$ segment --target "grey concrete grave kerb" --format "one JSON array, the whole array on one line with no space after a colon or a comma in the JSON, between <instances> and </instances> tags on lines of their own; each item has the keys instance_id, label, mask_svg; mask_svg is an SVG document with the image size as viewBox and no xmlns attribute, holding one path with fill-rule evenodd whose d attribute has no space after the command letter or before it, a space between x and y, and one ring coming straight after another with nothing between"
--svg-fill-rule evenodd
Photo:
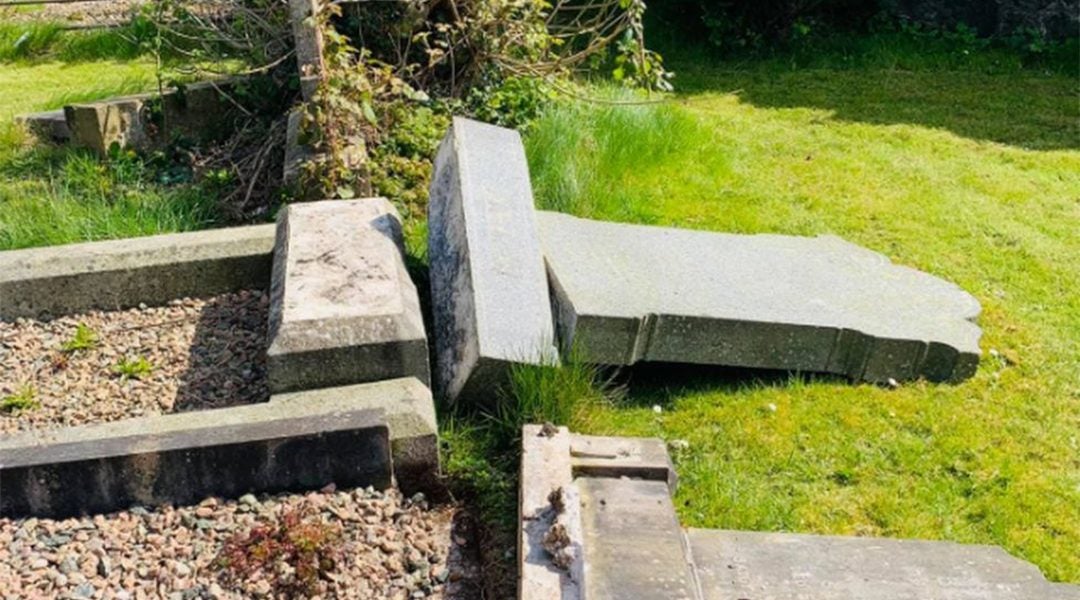
<instances>
[{"instance_id":1,"label":"grey concrete grave kerb","mask_svg":"<svg viewBox=\"0 0 1080 600\"><path fill-rule=\"evenodd\" d=\"M25 433L0 439L0 513L4 516L41 516L57 518L114 511L137 504L190 503L211 495L235 497L251 492L299 491L328 485L389 487L392 476L389 435L384 412L359 393L346 398L308 398L303 402L271 402L245 406L129 419L116 422Z\"/></svg>"},{"instance_id":2,"label":"grey concrete grave kerb","mask_svg":"<svg viewBox=\"0 0 1080 600\"><path fill-rule=\"evenodd\" d=\"M389 201L380 198L348 201L340 200L293 204L280 213L272 279L269 323L268 378L272 394L407 377L429 382L427 340L417 292L405 265L400 217Z\"/></svg>"},{"instance_id":3,"label":"grey concrete grave kerb","mask_svg":"<svg viewBox=\"0 0 1080 600\"><path fill-rule=\"evenodd\" d=\"M426 385L414 377L370 383L273 395L270 401L303 405L323 406L327 409L353 407L380 411L388 428L395 482L406 493L436 489L439 466L438 429L434 405L430 391Z\"/></svg>"},{"instance_id":4,"label":"grey concrete grave kerb","mask_svg":"<svg viewBox=\"0 0 1080 600\"><path fill-rule=\"evenodd\" d=\"M428 221L430 270L436 363L435 392L448 400L488 398L507 381L511 364L541 365L558 363L546 278L538 235L527 162L518 132L457 117L437 152L431 186Z\"/></svg>"},{"instance_id":5,"label":"grey concrete grave kerb","mask_svg":"<svg viewBox=\"0 0 1080 600\"><path fill-rule=\"evenodd\" d=\"M260 225L207 231L162 235L0 252L0 319L33 318L45 315L57 316L94 310L116 310L145 304L158 305L182 297L203 297L246 289L265 289L269 288L274 240L274 225Z\"/></svg>"}]
</instances>

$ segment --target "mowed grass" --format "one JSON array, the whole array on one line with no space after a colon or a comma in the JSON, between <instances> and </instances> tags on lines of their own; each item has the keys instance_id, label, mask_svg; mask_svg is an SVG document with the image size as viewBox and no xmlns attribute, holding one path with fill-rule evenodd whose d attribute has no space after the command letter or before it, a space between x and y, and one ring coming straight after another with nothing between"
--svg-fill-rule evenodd
<instances>
[{"instance_id":1,"label":"mowed grass","mask_svg":"<svg viewBox=\"0 0 1080 600\"><path fill-rule=\"evenodd\" d=\"M37 145L22 129L12 125L14 115L58 108L70 102L85 101L144 91L156 87L153 62L144 58L100 58L110 46L97 38L92 52L73 54L79 43L62 43L63 52L0 63L0 250L197 229L210 225L214 219L214 200L191 185L167 185L155 181L153 169L131 156L105 162L85 151Z\"/></svg>"},{"instance_id":2,"label":"mowed grass","mask_svg":"<svg viewBox=\"0 0 1080 600\"><path fill-rule=\"evenodd\" d=\"M675 454L681 484L675 501L686 526L933 539L998 545L1036 564L1051 580L1080 582L1080 139L1076 76L1021 68L994 70L872 65L791 70L771 61L726 64L674 63L684 90L665 103L641 106L567 105L550 112L530 129L527 145L539 205L594 218L738 233L835 234L962 286L982 302L983 359L975 378L958 385L908 384L893 390L824 377L708 369L632 369L626 398L609 407L597 404L572 424L591 433L656 436L690 443Z\"/></svg>"}]
</instances>

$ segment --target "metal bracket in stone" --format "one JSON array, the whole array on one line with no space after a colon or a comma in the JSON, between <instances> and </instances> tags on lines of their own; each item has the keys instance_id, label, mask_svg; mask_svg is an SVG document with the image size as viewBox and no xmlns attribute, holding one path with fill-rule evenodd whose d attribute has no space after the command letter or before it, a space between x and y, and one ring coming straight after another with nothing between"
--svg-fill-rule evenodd
<instances>
[{"instance_id":1,"label":"metal bracket in stone","mask_svg":"<svg viewBox=\"0 0 1080 600\"><path fill-rule=\"evenodd\" d=\"M524 600L546 600L552 598L570 600L599 597L587 591L602 584L605 576L597 572L598 565L590 563L589 530L594 520L595 502L583 500L585 493L595 497L596 481L641 482L659 487L668 494L674 491L675 473L663 442L659 439L586 436L571 434L565 427L526 425L522 432L522 452L520 482L518 547L519 575L519 599ZM655 506L660 521L670 524L675 518L669 504ZM652 506L645 505L644 510L654 510Z\"/></svg>"}]
</instances>

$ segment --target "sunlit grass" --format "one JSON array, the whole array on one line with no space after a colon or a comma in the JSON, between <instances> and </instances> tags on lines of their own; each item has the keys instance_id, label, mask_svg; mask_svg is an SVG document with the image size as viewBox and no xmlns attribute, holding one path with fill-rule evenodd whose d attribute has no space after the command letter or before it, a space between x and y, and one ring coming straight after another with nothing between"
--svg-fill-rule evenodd
<instances>
[{"instance_id":1,"label":"sunlit grass","mask_svg":"<svg viewBox=\"0 0 1080 600\"><path fill-rule=\"evenodd\" d=\"M714 371L632 373L627 401L616 407L595 406L585 428L592 433L657 436L689 441L689 449L678 454L680 517L689 526L923 538L997 544L1034 563L1055 580L1080 581L1080 295L1080 144L1075 80L1067 75L1013 70L1002 74L934 69L900 72L875 67L784 71L773 63L711 66L686 64L688 89L665 104L633 107L573 104L552 111L533 126L526 142L540 205L594 218L740 233L835 234L957 283L981 300L984 359L974 379L956 386L915 383L894 391L832 379L788 378L756 380L755 374Z\"/></svg>"}]
</instances>

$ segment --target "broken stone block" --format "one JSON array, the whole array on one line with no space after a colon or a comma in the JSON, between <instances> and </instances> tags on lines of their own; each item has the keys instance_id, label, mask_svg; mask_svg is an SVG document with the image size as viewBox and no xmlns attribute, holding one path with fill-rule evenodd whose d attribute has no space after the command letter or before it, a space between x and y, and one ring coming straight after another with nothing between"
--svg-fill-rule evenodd
<instances>
[{"instance_id":1,"label":"broken stone block","mask_svg":"<svg viewBox=\"0 0 1080 600\"><path fill-rule=\"evenodd\" d=\"M15 121L26 126L29 131L40 140L53 143L65 143L71 139L71 132L67 124L67 120L63 109L16 116Z\"/></svg>"},{"instance_id":2,"label":"broken stone block","mask_svg":"<svg viewBox=\"0 0 1080 600\"><path fill-rule=\"evenodd\" d=\"M626 366L642 361L684 363L830 373L872 382L902 381L923 377L932 381L960 381L973 375L978 365L980 329L973 322L980 310L979 302L956 285L911 268L895 265L883 256L833 236L806 238L777 235L739 235L591 221L561 214L540 212L537 217L552 287L560 337L565 350L572 345L587 362Z\"/></svg>"},{"instance_id":3,"label":"broken stone block","mask_svg":"<svg viewBox=\"0 0 1080 600\"><path fill-rule=\"evenodd\" d=\"M102 156L108 153L114 144L121 148L130 147L142 148L148 144L149 135L144 107L151 96L140 95L97 102L68 105L64 109L67 124L71 132L71 139L76 145L87 148Z\"/></svg>"},{"instance_id":4,"label":"broken stone block","mask_svg":"<svg viewBox=\"0 0 1080 600\"><path fill-rule=\"evenodd\" d=\"M268 379L272 394L414 376L427 385L429 378L427 343L417 292L406 270L400 219L396 210L385 198L291 204L279 216L271 289L268 361Z\"/></svg>"},{"instance_id":5,"label":"broken stone block","mask_svg":"<svg viewBox=\"0 0 1080 600\"><path fill-rule=\"evenodd\" d=\"M436 156L429 206L429 253L437 364L436 392L448 399L484 397L505 383L511 364L548 364L557 360L547 283L537 230L531 185L523 147L518 132L457 117Z\"/></svg>"}]
</instances>

